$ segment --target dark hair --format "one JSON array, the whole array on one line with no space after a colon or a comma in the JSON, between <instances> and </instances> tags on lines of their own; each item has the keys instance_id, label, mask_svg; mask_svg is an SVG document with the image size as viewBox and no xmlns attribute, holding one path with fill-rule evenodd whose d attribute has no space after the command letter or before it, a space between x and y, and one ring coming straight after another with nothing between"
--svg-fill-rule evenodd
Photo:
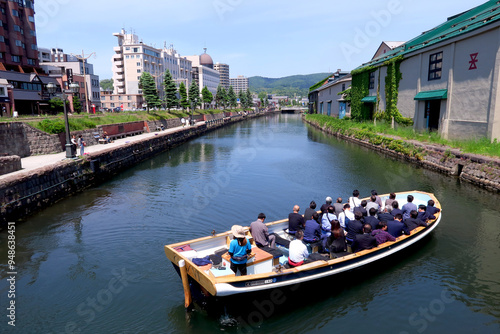
<instances>
[{"instance_id":1,"label":"dark hair","mask_svg":"<svg viewBox=\"0 0 500 334\"><path fill-rule=\"evenodd\" d=\"M310 203L310 207L311 209L315 209L317 205L316 205L315 201L311 201Z\"/></svg>"},{"instance_id":2,"label":"dark hair","mask_svg":"<svg viewBox=\"0 0 500 334\"><path fill-rule=\"evenodd\" d=\"M377 209L373 208L370 208L369 212L370 216L375 216L377 212Z\"/></svg>"},{"instance_id":3,"label":"dark hair","mask_svg":"<svg viewBox=\"0 0 500 334\"><path fill-rule=\"evenodd\" d=\"M376 190L375 189L371 191L371 194L375 196L379 195L378 194Z\"/></svg>"},{"instance_id":4,"label":"dark hair","mask_svg":"<svg viewBox=\"0 0 500 334\"><path fill-rule=\"evenodd\" d=\"M419 205L418 209L426 211L424 210L426 210L426 206L422 204L420 205Z\"/></svg>"},{"instance_id":5,"label":"dark hair","mask_svg":"<svg viewBox=\"0 0 500 334\"><path fill-rule=\"evenodd\" d=\"M370 224L365 224L363 227L363 232L366 233L371 233L372 229L372 228Z\"/></svg>"},{"instance_id":6,"label":"dark hair","mask_svg":"<svg viewBox=\"0 0 500 334\"><path fill-rule=\"evenodd\" d=\"M367 201L366 200L362 200L361 202L361 206L364 207L366 207L367 203Z\"/></svg>"},{"instance_id":7,"label":"dark hair","mask_svg":"<svg viewBox=\"0 0 500 334\"><path fill-rule=\"evenodd\" d=\"M354 216L356 221L357 220L361 220L363 216L363 214L359 211L355 211Z\"/></svg>"},{"instance_id":8,"label":"dark hair","mask_svg":"<svg viewBox=\"0 0 500 334\"><path fill-rule=\"evenodd\" d=\"M410 217L413 218L417 218L418 214L418 211L416 210L411 210L410 213Z\"/></svg>"},{"instance_id":9,"label":"dark hair","mask_svg":"<svg viewBox=\"0 0 500 334\"><path fill-rule=\"evenodd\" d=\"M407 197L407 201L410 202L412 202L414 198L412 195L408 195Z\"/></svg>"},{"instance_id":10,"label":"dark hair","mask_svg":"<svg viewBox=\"0 0 500 334\"><path fill-rule=\"evenodd\" d=\"M345 209L349 209L348 208L350 209L350 204L348 203L347 203L345 204L344 204L343 208Z\"/></svg>"},{"instance_id":11,"label":"dark hair","mask_svg":"<svg viewBox=\"0 0 500 334\"><path fill-rule=\"evenodd\" d=\"M303 238L303 234L304 235L302 230L298 230L297 232L296 230L295 237L296 239L300 239Z\"/></svg>"},{"instance_id":12,"label":"dark hair","mask_svg":"<svg viewBox=\"0 0 500 334\"><path fill-rule=\"evenodd\" d=\"M395 199L396 198L396 194L394 193L390 193L389 198L391 199Z\"/></svg>"},{"instance_id":13,"label":"dark hair","mask_svg":"<svg viewBox=\"0 0 500 334\"><path fill-rule=\"evenodd\" d=\"M329 214L330 213L334 213L335 211L334 207L332 206L328 206L327 210Z\"/></svg>"},{"instance_id":14,"label":"dark hair","mask_svg":"<svg viewBox=\"0 0 500 334\"><path fill-rule=\"evenodd\" d=\"M379 223L378 221L377 228L378 229L382 229L387 226L387 222L385 221L380 221Z\"/></svg>"},{"instance_id":15,"label":"dark hair","mask_svg":"<svg viewBox=\"0 0 500 334\"><path fill-rule=\"evenodd\" d=\"M337 203L342 203L342 198L340 197L337 198Z\"/></svg>"},{"instance_id":16,"label":"dark hair","mask_svg":"<svg viewBox=\"0 0 500 334\"><path fill-rule=\"evenodd\" d=\"M317 221L319 217L319 214L316 212L315 211L312 215L312 219Z\"/></svg>"},{"instance_id":17,"label":"dark hair","mask_svg":"<svg viewBox=\"0 0 500 334\"><path fill-rule=\"evenodd\" d=\"M372 202L376 202L377 199L375 195L372 195L370 198L370 199Z\"/></svg>"},{"instance_id":18,"label":"dark hair","mask_svg":"<svg viewBox=\"0 0 500 334\"><path fill-rule=\"evenodd\" d=\"M432 199L428 201L428 205L430 206L434 206L435 204L434 199L433 201Z\"/></svg>"},{"instance_id":19,"label":"dark hair","mask_svg":"<svg viewBox=\"0 0 500 334\"><path fill-rule=\"evenodd\" d=\"M360 193L359 192L358 190L354 190L353 192L353 196L356 197L358 197Z\"/></svg>"},{"instance_id":20,"label":"dark hair","mask_svg":"<svg viewBox=\"0 0 500 334\"><path fill-rule=\"evenodd\" d=\"M259 219L265 219L266 217L267 216L263 213L259 213L258 218Z\"/></svg>"},{"instance_id":21,"label":"dark hair","mask_svg":"<svg viewBox=\"0 0 500 334\"><path fill-rule=\"evenodd\" d=\"M334 238L335 239L337 239L345 235L344 234L344 233L339 221L337 220L333 220L331 223L331 231Z\"/></svg>"},{"instance_id":22,"label":"dark hair","mask_svg":"<svg viewBox=\"0 0 500 334\"><path fill-rule=\"evenodd\" d=\"M241 246L245 246L247 243L247 238L245 237L243 238L236 238L238 242L239 245Z\"/></svg>"},{"instance_id":23,"label":"dark hair","mask_svg":"<svg viewBox=\"0 0 500 334\"><path fill-rule=\"evenodd\" d=\"M400 220L402 220L402 214L399 213L395 215L394 218Z\"/></svg>"},{"instance_id":24,"label":"dark hair","mask_svg":"<svg viewBox=\"0 0 500 334\"><path fill-rule=\"evenodd\" d=\"M393 201L392 205L393 209L398 209L399 205L398 201L394 200L396 201Z\"/></svg>"}]
</instances>

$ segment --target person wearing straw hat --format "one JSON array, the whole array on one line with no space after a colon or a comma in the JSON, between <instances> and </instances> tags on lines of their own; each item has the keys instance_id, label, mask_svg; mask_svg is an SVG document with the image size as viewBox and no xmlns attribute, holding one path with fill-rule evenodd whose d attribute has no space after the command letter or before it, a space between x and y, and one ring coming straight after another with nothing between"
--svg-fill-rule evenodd
<instances>
[{"instance_id":1,"label":"person wearing straw hat","mask_svg":"<svg viewBox=\"0 0 500 334\"><path fill-rule=\"evenodd\" d=\"M233 225L231 229L232 234L234 239L230 243L229 250L228 252L231 257L230 269L236 274L239 269L242 276L247 274L247 264L248 256L251 252L251 245L249 241L245 236L245 232L242 226L238 225Z\"/></svg>"}]
</instances>

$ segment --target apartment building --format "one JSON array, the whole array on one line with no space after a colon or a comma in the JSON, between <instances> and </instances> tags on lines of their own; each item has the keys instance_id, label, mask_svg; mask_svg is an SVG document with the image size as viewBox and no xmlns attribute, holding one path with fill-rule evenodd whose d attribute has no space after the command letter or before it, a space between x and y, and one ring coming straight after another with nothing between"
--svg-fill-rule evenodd
<instances>
[{"instance_id":1,"label":"apartment building","mask_svg":"<svg viewBox=\"0 0 500 334\"><path fill-rule=\"evenodd\" d=\"M249 83L248 78L247 78L243 76L238 76L235 78L231 78L230 81L230 86L232 86L236 94L239 94L240 91L244 91L245 92L247 91L249 87Z\"/></svg>"},{"instance_id":2,"label":"apartment building","mask_svg":"<svg viewBox=\"0 0 500 334\"><path fill-rule=\"evenodd\" d=\"M218 62L214 64L214 69L218 71L220 75L220 85L226 89L227 90L229 89L230 83L229 66L230 65Z\"/></svg>"}]
</instances>

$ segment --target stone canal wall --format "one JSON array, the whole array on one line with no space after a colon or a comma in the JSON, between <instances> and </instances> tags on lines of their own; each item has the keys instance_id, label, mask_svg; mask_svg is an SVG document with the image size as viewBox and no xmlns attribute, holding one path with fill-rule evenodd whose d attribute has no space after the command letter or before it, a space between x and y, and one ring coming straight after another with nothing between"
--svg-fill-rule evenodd
<instances>
[{"instance_id":1,"label":"stone canal wall","mask_svg":"<svg viewBox=\"0 0 500 334\"><path fill-rule=\"evenodd\" d=\"M182 128L172 133L159 132L156 136L129 143L86 155L84 159L74 160L64 160L49 166L43 167L20 174L4 177L0 183L0 230L8 221L19 221L65 198L108 180L114 175L156 155L212 130L246 119L264 115L264 113L246 115L238 115L219 117L213 117L204 124L193 127ZM155 127L157 123L150 123L149 127Z\"/></svg>"},{"instance_id":2,"label":"stone canal wall","mask_svg":"<svg viewBox=\"0 0 500 334\"><path fill-rule=\"evenodd\" d=\"M500 159L464 153L457 149L413 141L405 141L406 150L398 150L398 146L403 142L399 139L386 136L376 135L369 139L354 135L347 135L337 132L326 126L322 128L319 124L303 119L310 125L321 130L326 133L341 139L347 140L394 157L450 176L457 177L461 180L471 183L494 192L500 192ZM411 150L408 153L403 152Z\"/></svg>"}]
</instances>

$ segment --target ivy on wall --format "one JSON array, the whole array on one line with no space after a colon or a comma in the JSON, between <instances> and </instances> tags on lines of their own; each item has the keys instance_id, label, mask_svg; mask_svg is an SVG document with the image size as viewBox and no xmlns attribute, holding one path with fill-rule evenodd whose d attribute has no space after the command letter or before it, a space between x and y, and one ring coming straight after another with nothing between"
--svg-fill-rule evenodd
<instances>
[{"instance_id":1,"label":"ivy on wall","mask_svg":"<svg viewBox=\"0 0 500 334\"><path fill-rule=\"evenodd\" d=\"M376 69L372 66L368 66L361 69L351 71L352 78L351 91L351 118L355 120L367 120L370 116L370 112L368 107L361 100L369 94L369 74Z\"/></svg>"}]
</instances>

